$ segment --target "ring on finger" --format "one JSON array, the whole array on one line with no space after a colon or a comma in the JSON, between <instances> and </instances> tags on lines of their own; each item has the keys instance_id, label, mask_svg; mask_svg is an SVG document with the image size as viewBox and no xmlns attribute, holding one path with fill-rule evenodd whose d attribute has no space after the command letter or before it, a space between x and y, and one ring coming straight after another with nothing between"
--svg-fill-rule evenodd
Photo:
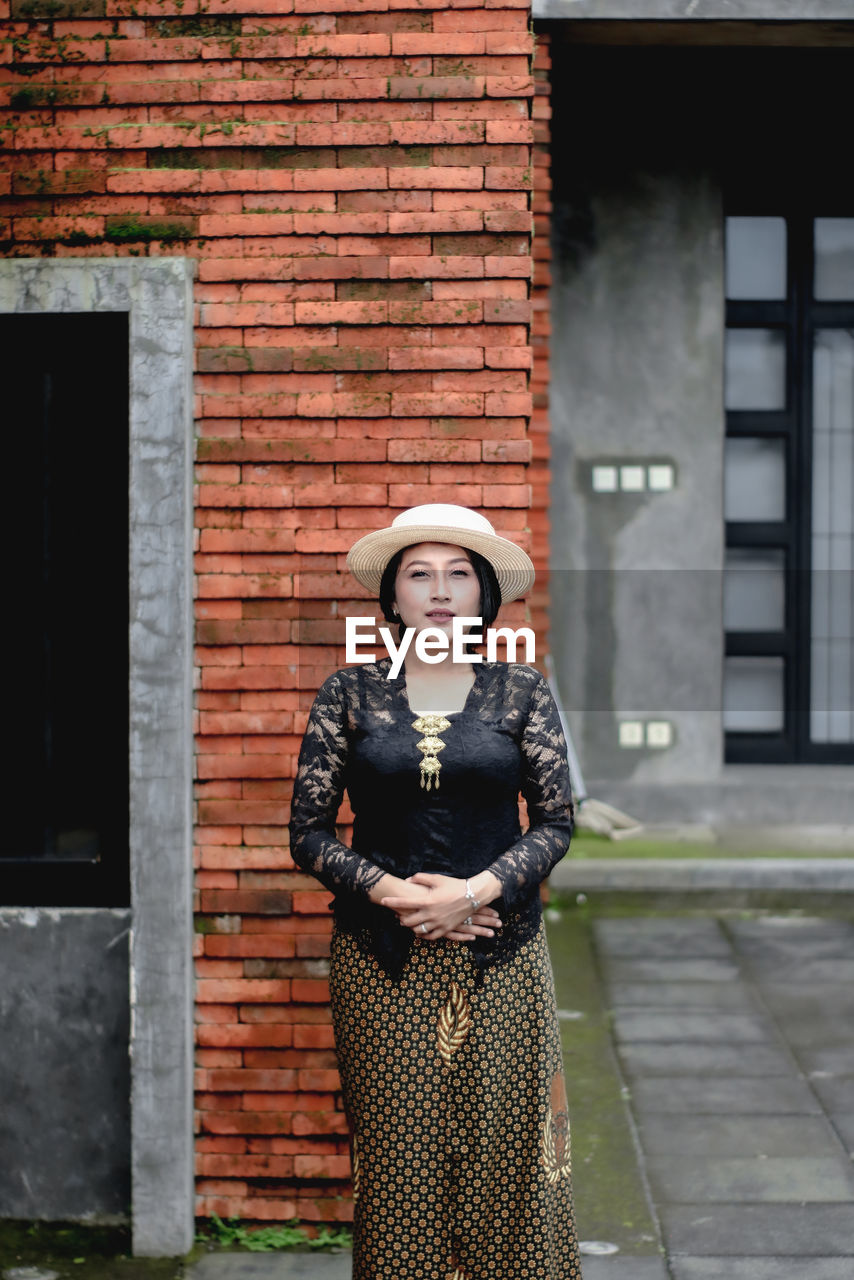
<instances>
[{"instance_id":1,"label":"ring on finger","mask_svg":"<svg viewBox=\"0 0 854 1280\"><path fill-rule=\"evenodd\" d=\"M472 917L470 914L469 916L465 918L464 923L466 925L471 925L472 923Z\"/></svg>"},{"instance_id":2,"label":"ring on finger","mask_svg":"<svg viewBox=\"0 0 854 1280\"><path fill-rule=\"evenodd\" d=\"M421 922L419 926L419 927L422 932L426 934L427 932L427 928L425 923Z\"/></svg>"}]
</instances>

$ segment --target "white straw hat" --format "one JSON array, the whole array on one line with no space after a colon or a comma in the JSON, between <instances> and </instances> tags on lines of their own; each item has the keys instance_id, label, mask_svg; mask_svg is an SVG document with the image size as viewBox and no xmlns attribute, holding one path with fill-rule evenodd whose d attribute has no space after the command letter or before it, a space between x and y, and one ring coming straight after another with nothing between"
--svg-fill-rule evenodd
<instances>
[{"instance_id":1,"label":"white straw hat","mask_svg":"<svg viewBox=\"0 0 854 1280\"><path fill-rule=\"evenodd\" d=\"M492 525L484 516L469 508L457 505L436 503L418 505L402 512L393 519L391 526L365 535L352 546L347 557L347 567L362 585L378 596L383 571L396 551L410 545L423 542L445 542L476 551L488 560L496 573L503 604L527 593L535 579L534 566L527 554L513 542L496 534Z\"/></svg>"}]
</instances>

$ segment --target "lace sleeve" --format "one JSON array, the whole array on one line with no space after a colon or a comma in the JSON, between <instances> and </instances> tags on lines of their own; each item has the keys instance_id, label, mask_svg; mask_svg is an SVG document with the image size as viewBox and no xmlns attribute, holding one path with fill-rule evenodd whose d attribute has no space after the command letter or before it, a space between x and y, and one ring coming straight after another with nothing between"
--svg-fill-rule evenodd
<instances>
[{"instance_id":1,"label":"lace sleeve","mask_svg":"<svg viewBox=\"0 0 854 1280\"><path fill-rule=\"evenodd\" d=\"M546 679L538 672L539 679L534 688L527 719L520 742L523 760L522 793L528 805L529 829L488 868L502 883L502 897L509 907L528 888L541 882L567 851L573 830L574 812L565 741L556 704Z\"/></svg>"},{"instance_id":2,"label":"lace sleeve","mask_svg":"<svg viewBox=\"0 0 854 1280\"><path fill-rule=\"evenodd\" d=\"M340 694L340 682L336 673L326 679L315 697L299 753L297 772L293 787L289 825L290 849L295 863L303 870L315 875L327 889L335 893L342 889L365 894L384 874L383 870L336 838L335 823L344 790L348 748L345 713Z\"/></svg>"}]
</instances>

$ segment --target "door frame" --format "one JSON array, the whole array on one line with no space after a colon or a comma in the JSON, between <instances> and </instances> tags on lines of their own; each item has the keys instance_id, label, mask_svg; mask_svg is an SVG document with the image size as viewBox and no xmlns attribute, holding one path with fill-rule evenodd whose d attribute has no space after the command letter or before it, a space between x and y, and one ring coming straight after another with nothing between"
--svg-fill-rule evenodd
<instances>
[{"instance_id":1,"label":"door frame","mask_svg":"<svg viewBox=\"0 0 854 1280\"><path fill-rule=\"evenodd\" d=\"M131 935L130 971L131 1147L133 1252L142 1256L177 1256L191 1249L194 1230L193 1138L192 695L192 447L193 261L183 256L158 259L0 259L0 312L125 312L129 318L129 703ZM98 351L93 351L91 372L97 377Z\"/></svg>"}]
</instances>

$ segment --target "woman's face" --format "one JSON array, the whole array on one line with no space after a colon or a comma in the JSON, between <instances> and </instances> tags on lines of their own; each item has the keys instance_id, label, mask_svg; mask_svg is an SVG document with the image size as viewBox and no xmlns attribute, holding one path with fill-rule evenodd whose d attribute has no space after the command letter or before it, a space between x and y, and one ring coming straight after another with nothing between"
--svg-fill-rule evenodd
<instances>
[{"instance_id":1,"label":"woman's face","mask_svg":"<svg viewBox=\"0 0 854 1280\"><path fill-rule=\"evenodd\" d=\"M480 616L480 585L466 548L445 543L423 542L406 548L397 571L393 604L405 627L414 626L417 632L427 627L439 627L451 636L453 616Z\"/></svg>"}]
</instances>

